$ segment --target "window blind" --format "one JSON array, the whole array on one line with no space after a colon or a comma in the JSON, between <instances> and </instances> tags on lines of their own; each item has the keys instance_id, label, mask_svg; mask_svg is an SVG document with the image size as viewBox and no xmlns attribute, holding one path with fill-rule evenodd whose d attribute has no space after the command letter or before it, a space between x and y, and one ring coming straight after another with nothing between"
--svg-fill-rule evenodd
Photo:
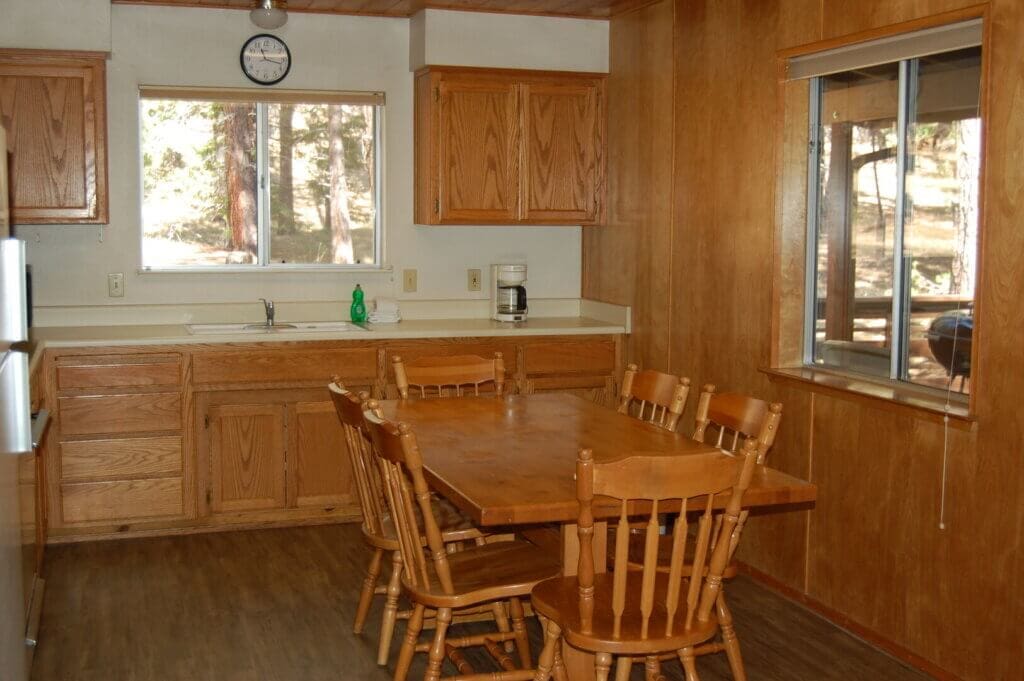
<instances>
[{"instance_id":1,"label":"window blind","mask_svg":"<svg viewBox=\"0 0 1024 681\"><path fill-rule=\"evenodd\" d=\"M206 88L163 86L139 86L140 98L151 99L166 99L235 102L257 102L299 104L303 103L365 105L383 105L385 101L384 92L358 92L240 88Z\"/></svg>"},{"instance_id":2,"label":"window blind","mask_svg":"<svg viewBox=\"0 0 1024 681\"><path fill-rule=\"evenodd\" d=\"M829 50L790 58L787 63L787 78L791 80L805 79L910 59L982 45L982 19L975 19L970 21L962 22L845 46Z\"/></svg>"}]
</instances>

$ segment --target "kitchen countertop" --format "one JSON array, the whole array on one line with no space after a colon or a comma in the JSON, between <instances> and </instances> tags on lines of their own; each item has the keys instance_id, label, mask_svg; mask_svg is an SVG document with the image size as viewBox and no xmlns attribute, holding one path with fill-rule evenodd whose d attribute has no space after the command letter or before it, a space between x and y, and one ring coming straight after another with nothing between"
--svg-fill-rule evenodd
<instances>
[{"instance_id":1,"label":"kitchen countertop","mask_svg":"<svg viewBox=\"0 0 1024 681\"><path fill-rule=\"evenodd\" d=\"M366 331L328 331L311 333L283 330L267 333L191 334L183 324L46 327L33 328L30 335L37 345L36 354L44 348L132 345L235 343L294 342L299 341L408 339L566 335L599 335L628 333L625 326L587 317L536 317L520 323L502 323L487 319L444 319L404 320L396 324L365 324Z\"/></svg>"}]
</instances>

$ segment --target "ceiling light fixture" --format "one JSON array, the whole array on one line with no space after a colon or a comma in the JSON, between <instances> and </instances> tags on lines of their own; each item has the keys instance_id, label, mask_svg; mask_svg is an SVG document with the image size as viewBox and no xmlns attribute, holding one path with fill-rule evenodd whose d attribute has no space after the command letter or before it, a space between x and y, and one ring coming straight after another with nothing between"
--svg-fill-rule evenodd
<instances>
[{"instance_id":1,"label":"ceiling light fixture","mask_svg":"<svg viewBox=\"0 0 1024 681\"><path fill-rule=\"evenodd\" d=\"M288 17L287 13L284 7L286 3L282 0L258 0L257 4L250 12L250 19L252 23L261 28L266 29L278 29L286 24Z\"/></svg>"}]
</instances>

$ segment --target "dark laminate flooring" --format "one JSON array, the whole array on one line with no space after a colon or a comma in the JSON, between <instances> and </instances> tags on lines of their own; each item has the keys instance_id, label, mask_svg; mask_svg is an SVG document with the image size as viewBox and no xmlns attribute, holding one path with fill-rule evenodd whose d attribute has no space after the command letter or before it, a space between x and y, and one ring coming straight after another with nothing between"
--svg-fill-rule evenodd
<instances>
[{"instance_id":1,"label":"dark laminate flooring","mask_svg":"<svg viewBox=\"0 0 1024 681\"><path fill-rule=\"evenodd\" d=\"M380 598L375 604L363 637L350 633L357 595L368 557L356 524L238 532L56 546L48 548L43 622L32 677L33 681L329 681L390 679L390 671L374 665ZM907 667L798 606L741 577L728 584L750 681L793 681L866 680L919 681L931 678ZM731 680L723 655L700 658L701 681ZM422 679L424 655L418 655L409 679ZM667 663L664 670L669 679L682 679L678 663ZM534 656L539 652L540 629L531 621ZM399 623L392 653L396 653L404 626ZM642 679L641 665L635 665L633 679ZM462 625L462 629L488 627L481 623ZM494 668L481 663L478 672Z\"/></svg>"}]
</instances>

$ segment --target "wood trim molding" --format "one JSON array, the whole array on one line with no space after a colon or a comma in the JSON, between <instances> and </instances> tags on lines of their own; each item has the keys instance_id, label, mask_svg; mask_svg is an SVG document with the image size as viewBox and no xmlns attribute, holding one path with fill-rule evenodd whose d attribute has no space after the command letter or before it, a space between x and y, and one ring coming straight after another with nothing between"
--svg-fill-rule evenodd
<instances>
[{"instance_id":1,"label":"wood trim molding","mask_svg":"<svg viewBox=\"0 0 1024 681\"><path fill-rule=\"evenodd\" d=\"M985 19L989 5L985 3L894 24L887 25L863 31L778 50L777 55L781 60L838 48L891 36L979 18Z\"/></svg>"},{"instance_id":2,"label":"wood trim molding","mask_svg":"<svg viewBox=\"0 0 1024 681\"><path fill-rule=\"evenodd\" d=\"M897 659L933 677L939 681L963 681L965 680L949 672L870 628L866 627L799 590L787 585L768 574L738 560L738 570L763 586L791 601L803 606L837 626Z\"/></svg>"}]
</instances>

